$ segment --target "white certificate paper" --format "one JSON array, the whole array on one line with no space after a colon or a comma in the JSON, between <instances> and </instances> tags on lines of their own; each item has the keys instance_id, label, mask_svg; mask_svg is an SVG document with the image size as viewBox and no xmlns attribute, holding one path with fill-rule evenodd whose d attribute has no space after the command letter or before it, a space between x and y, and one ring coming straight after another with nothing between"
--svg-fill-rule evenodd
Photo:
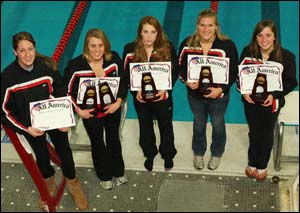
<instances>
[{"instance_id":1,"label":"white certificate paper","mask_svg":"<svg viewBox=\"0 0 300 213\"><path fill-rule=\"evenodd\" d=\"M188 55L187 68L187 81L190 82L195 82L199 81L200 72L202 66L210 66L213 78L213 83L224 84L228 84L229 82L229 58L198 55Z\"/></svg>"},{"instance_id":2,"label":"white certificate paper","mask_svg":"<svg viewBox=\"0 0 300 213\"><path fill-rule=\"evenodd\" d=\"M82 104L83 102L84 95L86 91L87 86L92 85L93 85L96 87L97 99L97 103L100 104L99 87L99 83L108 82L108 84L116 100L120 82L120 77L99 77L97 78L80 78L78 90L77 100L77 104Z\"/></svg>"},{"instance_id":3,"label":"white certificate paper","mask_svg":"<svg viewBox=\"0 0 300 213\"><path fill-rule=\"evenodd\" d=\"M141 90L141 85L142 73L145 72L151 72L153 78L156 86L157 91L158 90L171 90L172 88L171 66L171 62L149 62L145 63L130 63L130 90L133 91L137 91Z\"/></svg>"},{"instance_id":4,"label":"white certificate paper","mask_svg":"<svg viewBox=\"0 0 300 213\"><path fill-rule=\"evenodd\" d=\"M46 130L50 130L64 127L68 127L75 126L75 120L72 105L71 98L68 96L64 97L56 98L32 102L30 104L30 109L31 123L32 127L38 128L44 131Z\"/></svg>"},{"instance_id":5,"label":"white certificate paper","mask_svg":"<svg viewBox=\"0 0 300 213\"><path fill-rule=\"evenodd\" d=\"M257 73L261 73L266 74L267 78L267 90L268 92L275 91L283 91L282 79L282 75L283 67L280 63L274 62L268 62L268 64L243 65L239 65L239 74L240 90L241 94L251 94L257 74Z\"/></svg>"}]
</instances>

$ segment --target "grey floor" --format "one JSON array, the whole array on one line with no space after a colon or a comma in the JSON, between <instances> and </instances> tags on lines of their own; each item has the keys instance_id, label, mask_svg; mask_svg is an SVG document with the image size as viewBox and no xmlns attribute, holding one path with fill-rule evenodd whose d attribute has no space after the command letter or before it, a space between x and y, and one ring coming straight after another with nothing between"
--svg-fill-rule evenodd
<instances>
[{"instance_id":1,"label":"grey floor","mask_svg":"<svg viewBox=\"0 0 300 213\"><path fill-rule=\"evenodd\" d=\"M104 190L100 185L92 168L82 167L77 167L77 173L81 180L83 188L86 193L89 203L89 208L85 211L112 212L156 212L239 212L243 211L256 212L278 212L280 207L279 198L279 186L268 180L264 183L258 183L246 177L230 176L194 174L170 172L159 172L155 171L151 172L143 171L126 170L129 181L126 185L116 185L114 189L109 191ZM1 176L1 207L2 211L16 212L39 211L37 204L39 196L37 190L23 164L17 163L2 163L1 164L2 171ZM61 201L57 207L57 211L62 212L77 211L69 193L66 189ZM57 182L59 182L61 173L56 167L56 172Z\"/></svg>"},{"instance_id":2,"label":"grey floor","mask_svg":"<svg viewBox=\"0 0 300 213\"><path fill-rule=\"evenodd\" d=\"M90 202L89 211L185 211L285 211L281 199L283 192L281 186L297 173L299 164L282 164L280 171L275 171L272 156L268 167L268 178L264 183L259 183L252 179L245 177L244 172L247 162L247 150L248 146L247 131L247 126L238 124L227 124L227 140L226 149L219 168L214 171L206 169L199 171L194 169L192 164L193 154L191 148L192 122L174 122L175 142L178 153L175 157L173 170L164 173L163 162L159 155L155 158L153 173L146 172L143 166L144 158L138 143L138 120L126 119L122 133L122 145L126 171L129 181L126 185L117 186L114 190L108 191L103 190L93 170L90 151L78 151L89 149L89 142L80 120L76 129L70 130L70 140L72 144L77 171ZM36 204L38 197L38 192L24 167L11 144L7 143L1 143L1 210L6 211L38 211ZM291 155L299 156L299 145L298 128L290 127L285 130L283 153ZM74 211L74 205L67 191L56 211ZM282 181L278 184L271 183L271 177L275 175L279 176ZM211 127L208 123L207 137L210 145ZM207 164L210 153L208 149L204 159ZM8 175L17 167L18 175ZM25 188L21 181L22 177L27 180ZM7 186L8 183L14 183L13 187ZM159 135L156 127L157 136Z\"/></svg>"}]
</instances>

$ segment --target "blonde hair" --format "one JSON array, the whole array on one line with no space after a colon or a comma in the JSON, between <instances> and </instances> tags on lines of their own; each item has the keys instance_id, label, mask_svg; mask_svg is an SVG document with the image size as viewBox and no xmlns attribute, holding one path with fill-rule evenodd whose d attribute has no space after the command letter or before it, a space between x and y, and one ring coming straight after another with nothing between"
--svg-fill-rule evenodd
<instances>
[{"instance_id":1,"label":"blonde hair","mask_svg":"<svg viewBox=\"0 0 300 213\"><path fill-rule=\"evenodd\" d=\"M84 45L83 50L83 54L84 58L86 58L89 62L90 60L89 55L89 51L88 46L90 38L93 37L100 39L101 39L104 45L104 57L106 61L110 61L112 59L111 46L109 41L107 37L103 31L97 28L93 28L88 31L85 37Z\"/></svg>"},{"instance_id":2,"label":"blonde hair","mask_svg":"<svg viewBox=\"0 0 300 213\"><path fill-rule=\"evenodd\" d=\"M201 19L205 17L213 18L214 22L217 27L216 33L216 37L221 40L228 40L229 38L228 36L224 35L221 31L220 26L218 22L217 15L217 13L209 9L206 9L199 13L197 20L196 29L194 33L187 41L187 45L190 47L199 47L201 46L200 41L200 37L197 30L197 26L199 25Z\"/></svg>"}]
</instances>

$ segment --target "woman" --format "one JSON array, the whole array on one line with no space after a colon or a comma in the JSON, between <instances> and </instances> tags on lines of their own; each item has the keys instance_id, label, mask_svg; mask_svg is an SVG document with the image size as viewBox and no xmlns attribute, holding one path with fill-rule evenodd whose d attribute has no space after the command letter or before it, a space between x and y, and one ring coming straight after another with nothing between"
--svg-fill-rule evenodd
<instances>
[{"instance_id":1,"label":"woman","mask_svg":"<svg viewBox=\"0 0 300 213\"><path fill-rule=\"evenodd\" d=\"M240 63L244 65L247 64L261 64L265 63L270 64L276 62L282 64L283 68L282 77L283 91L273 91L268 94L266 100L262 103L257 103L251 98L251 94L243 94L242 99L244 106L245 113L249 128L248 137L249 135L248 164L246 168L246 175L250 177L255 177L257 181L263 181L267 176L267 168L273 144L275 124L279 114L280 108L284 106L285 101L284 96L295 89L298 84L296 78L296 73L295 56L289 51L281 47L279 41L275 24L270 20L263 20L258 22L253 32L250 44L244 48L240 57Z\"/></svg>"},{"instance_id":2,"label":"woman","mask_svg":"<svg viewBox=\"0 0 300 213\"><path fill-rule=\"evenodd\" d=\"M195 168L196 169L200 170L204 168L204 156L207 148L206 129L208 115L210 115L212 127L212 142L210 147L211 153L211 157L208 165L208 169L214 170L218 168L220 161L225 149L226 139L226 133L224 116L229 101L230 89L231 85L234 83L237 73L237 63L238 57L237 50L234 43L220 32L220 26L219 26L216 13L210 10L203 10L199 15L197 21L196 29L195 33L189 36L182 41L179 50L179 58L180 76L185 83L187 88L189 104L194 115L192 147L194 155L193 163ZM193 82L188 82L187 80L188 65L187 61L189 55L198 55L211 56L225 58L229 58L229 77L228 84L214 84L210 82L211 85L207 88L206 94L202 94L199 90L199 81Z\"/></svg>"},{"instance_id":3,"label":"woman","mask_svg":"<svg viewBox=\"0 0 300 213\"><path fill-rule=\"evenodd\" d=\"M83 119L83 123L91 142L93 164L97 175L101 181L102 188L109 190L114 188L113 177L119 185L127 182L127 178L124 175L124 164L119 134L119 130L121 115L121 103L126 98L128 89L123 77L123 68L121 59L117 53L117 52L111 50L110 42L104 32L99 29L94 28L89 30L85 37L83 53L70 61L64 71L64 80L66 84L69 84L68 89L68 95L70 95L74 103L76 113ZM75 100L77 99L80 78L84 77L92 78L99 77L120 77L120 81L119 88L115 102L103 108L103 106L97 105L96 109L85 109L82 104L77 104ZM105 128L105 142L103 133Z\"/></svg>"},{"instance_id":4,"label":"woman","mask_svg":"<svg viewBox=\"0 0 300 213\"><path fill-rule=\"evenodd\" d=\"M20 134L24 135L34 152L37 165L40 170L42 175L45 179L49 191L52 196L56 193L55 171L51 165L47 145L46 136L45 132L31 126L29 103L41 100L49 99L50 95L57 96L64 96L62 79L57 69L57 64L51 59L36 52L35 46L35 42L31 34L27 32L21 32L13 35L13 47L16 60L6 67L1 74L1 102L2 106L1 113L1 123L13 129ZM76 205L79 209L86 209L88 204L79 182L75 169L74 162L68 139L67 128L61 128L47 131L51 139L57 153L62 163L62 170L63 174L67 179L67 185L75 201ZM42 207L41 202L39 202L39 206Z\"/></svg>"},{"instance_id":5,"label":"woman","mask_svg":"<svg viewBox=\"0 0 300 213\"><path fill-rule=\"evenodd\" d=\"M154 131L153 122L155 117L157 118L160 134L160 141L159 152L164 160L164 167L166 171L172 169L174 164L173 159L177 152L174 143L174 135L172 122L173 112L173 107L172 90L159 90L153 101L145 101L140 90L137 92L131 91L134 101L134 105L138 116L140 133L139 143L146 158L144 165L148 171L152 171L153 167L153 161L158 152L156 145L156 137ZM178 77L176 52L173 46L164 33L159 22L155 17L149 16L145 16L140 20L137 32L137 36L136 40L125 45L123 53L124 68L129 83L129 63L170 61L172 66L172 84L173 88Z\"/></svg>"}]
</instances>

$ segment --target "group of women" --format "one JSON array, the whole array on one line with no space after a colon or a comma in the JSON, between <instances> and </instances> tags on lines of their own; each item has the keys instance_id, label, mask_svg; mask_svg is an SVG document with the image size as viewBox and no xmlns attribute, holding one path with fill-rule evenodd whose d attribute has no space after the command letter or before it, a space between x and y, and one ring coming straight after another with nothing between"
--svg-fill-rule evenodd
<instances>
[{"instance_id":1,"label":"group of women","mask_svg":"<svg viewBox=\"0 0 300 213\"><path fill-rule=\"evenodd\" d=\"M25 135L35 154L37 164L46 182L52 196L56 190L54 171L51 165L47 149L45 132L31 126L30 120L29 103L35 101L47 99L51 96L60 97L68 95L72 98L75 112L82 118L84 126L91 142L92 156L94 167L104 189L113 189L115 184L125 184L127 181L119 134L122 103L126 98L130 85L130 63L171 62L172 88L179 77L186 86L190 107L194 116L193 127L192 147L194 155L193 163L196 170L204 169L204 156L207 148L206 127L209 115L212 123L212 138L210 159L207 165L208 169L214 170L218 168L225 149L226 139L226 132L224 116L230 98L230 88L236 81L239 74L238 65L248 57L247 64L261 64L275 62L282 64L283 68L282 77L283 91L269 91L267 96L263 103L258 103L251 98L251 94L245 94L241 95L249 128L249 135L248 164L245 171L247 175L261 181L267 177L267 166L272 148L275 123L280 110L284 105L284 96L297 87L295 55L280 46L275 25L271 20L261 20L255 27L250 43L243 50L239 59L237 49L233 41L221 33L216 13L210 10L202 10L197 19L195 32L182 41L177 54L175 48L164 32L160 23L155 17L149 16L142 17L138 26L137 35L135 40L125 45L122 59L116 51L111 50L110 41L102 30L97 28L91 29L86 33L82 54L69 61L61 77L56 65L51 59L36 52L34 39L30 33L26 32L17 33L13 37L13 47L16 60L6 67L1 74L1 120L2 124L12 128L19 134ZM173 106L172 89L168 90L158 90L154 100L148 101L144 99L141 91L130 91L138 118L139 126L139 143L145 157L144 166L148 171L152 171L155 157L159 152L164 161L164 165L166 172L174 167L174 158L177 152L174 141L173 120ZM229 58L229 78L226 84L213 83L207 88L208 92L203 94L199 92L200 81L188 81L188 57L196 55ZM101 102L96 108L88 109L76 102L80 78L108 77L120 77L119 88L114 102L106 106L101 111ZM47 131L62 162L62 172L67 178L67 185L79 209L87 209L88 203L75 172L74 162L67 135L68 128L61 128ZM153 123L154 119L157 120L160 136L160 143L157 149ZM274 106L279 103L278 110L274 111Z\"/></svg>"}]
</instances>

